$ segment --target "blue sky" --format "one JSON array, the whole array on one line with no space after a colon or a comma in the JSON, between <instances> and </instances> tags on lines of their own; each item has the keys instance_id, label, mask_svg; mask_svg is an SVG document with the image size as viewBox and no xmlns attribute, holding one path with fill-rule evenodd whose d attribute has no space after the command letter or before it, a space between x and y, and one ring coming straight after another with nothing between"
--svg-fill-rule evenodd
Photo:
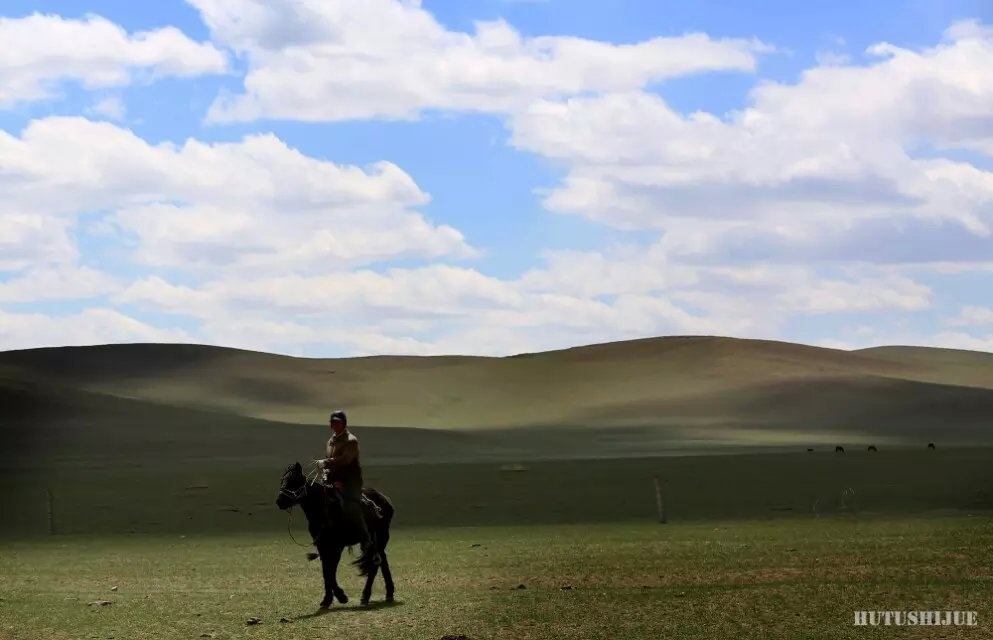
<instances>
[{"instance_id":1,"label":"blue sky","mask_svg":"<svg viewBox=\"0 0 993 640\"><path fill-rule=\"evenodd\" d=\"M714 334L789 340L846 348L894 342L993 350L993 302L988 298L993 204L993 9L987 2L649 2L306 0L12 2L4 3L0 31L11 46L0 68L0 230L0 343L0 349L136 341L199 342L312 356L382 353L474 353L496 355L653 335Z\"/></svg>"}]
</instances>

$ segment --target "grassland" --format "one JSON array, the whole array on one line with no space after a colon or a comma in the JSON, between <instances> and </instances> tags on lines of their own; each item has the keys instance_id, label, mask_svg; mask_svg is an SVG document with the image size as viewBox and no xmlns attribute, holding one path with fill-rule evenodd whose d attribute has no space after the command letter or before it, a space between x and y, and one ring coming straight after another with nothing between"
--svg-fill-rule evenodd
<instances>
[{"instance_id":1,"label":"grassland","mask_svg":"<svg viewBox=\"0 0 993 640\"><path fill-rule=\"evenodd\" d=\"M656 517L653 475L661 478L666 512L673 523L728 519L811 518L841 514L878 515L993 514L993 451L981 447L932 451L851 451L841 455L831 451L586 460L533 461L509 466L501 462L367 465L365 482L386 492L397 504L397 527L652 522ZM286 516L273 506L281 470L299 457L272 456L267 460L248 456L232 461L201 458L184 461L155 459L127 466L67 465L52 469L8 471L0 476L0 493L5 505L1 531L9 538L48 534L47 490L53 493L56 531L65 534L199 534L286 531Z\"/></svg>"},{"instance_id":2,"label":"grassland","mask_svg":"<svg viewBox=\"0 0 993 640\"><path fill-rule=\"evenodd\" d=\"M364 610L351 603L314 617L320 593L319 569L282 538L271 534L149 537L71 537L7 544L0 557L0 634L16 639L123 638L246 638L435 639L460 633L474 639L755 638L987 638L993 617L993 577L987 553L993 545L993 522L988 518L875 519L829 518L767 522L713 522L702 524L622 524L412 529L396 535L391 556L400 603L381 607L382 587L374 594L374 606ZM977 610L980 628L854 628L853 610L934 609ZM356 576L344 573L343 586L354 597L362 584ZM261 618L261 625L246 627L248 617ZM98 599L114 602L107 606L87 606Z\"/></svg>"},{"instance_id":3,"label":"grassland","mask_svg":"<svg viewBox=\"0 0 993 640\"><path fill-rule=\"evenodd\" d=\"M0 539L0 633L12 638L308 638L329 633L338 638L440 638L448 634L479 638L861 638L874 630L851 626L853 610L960 609L978 611L982 629L941 629L941 637L983 637L992 618L993 500L988 449L972 448L931 451L815 452L546 461L509 466L496 463L371 465L366 476L394 499L398 511L390 555L401 603L361 610L351 605L314 617L320 590L319 570L287 536L287 526L306 542L301 513L291 523L273 504L280 466L246 456L239 464L193 463L124 468L51 469L39 477L26 469L6 476L5 538ZM656 523L652 474L662 476L668 524ZM58 533L49 537L42 487L54 486ZM885 637L938 637L932 629L889 629ZM362 584L348 566L339 575L353 600ZM248 617L260 617L261 625L246 627ZM106 607L87 605L100 599L114 602Z\"/></svg>"},{"instance_id":4,"label":"grassland","mask_svg":"<svg viewBox=\"0 0 993 640\"><path fill-rule=\"evenodd\" d=\"M0 353L0 632L0 638L314 638L440 638L446 634L483 638L739 638L985 637L989 635L993 530L993 355L895 346L849 353L781 343L676 337L505 358L377 358L310 360L187 345L136 345ZM320 456L329 405L348 406L363 446L367 483L387 492L398 508L391 557L401 602L394 607L346 608L311 617L320 594L319 571L287 537L307 538L301 514L291 522L273 505L279 476L287 464ZM918 608L978 610L981 629L866 629L851 626L853 610ZM657 524L653 481L660 477L668 525ZM341 575L352 597L358 594L359 581L347 567Z\"/></svg>"}]
</instances>

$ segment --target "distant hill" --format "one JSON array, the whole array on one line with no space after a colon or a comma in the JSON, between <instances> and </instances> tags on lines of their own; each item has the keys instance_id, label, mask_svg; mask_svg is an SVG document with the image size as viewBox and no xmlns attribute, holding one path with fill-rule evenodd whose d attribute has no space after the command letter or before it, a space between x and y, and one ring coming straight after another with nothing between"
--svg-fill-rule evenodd
<instances>
[{"instance_id":1,"label":"distant hill","mask_svg":"<svg viewBox=\"0 0 993 640\"><path fill-rule=\"evenodd\" d=\"M114 424L141 432L149 422L164 430L208 423L248 429L292 429L294 424L323 427L330 407L345 406L356 425L422 429L433 438L446 431L483 437L492 432L496 439L465 445L478 452L507 439L495 435L512 429L521 439L540 432L550 451L590 432L587 449L596 450L597 440L633 435L660 446L783 445L865 441L918 443L935 440L969 443L993 443L993 354L914 347L885 347L848 351L771 341L694 336L635 340L499 358L389 356L330 359L309 359L197 345L142 344L36 349L0 353L0 421L20 425L22 436L28 424L64 424L74 416L84 416L92 424Z\"/></svg>"}]
</instances>

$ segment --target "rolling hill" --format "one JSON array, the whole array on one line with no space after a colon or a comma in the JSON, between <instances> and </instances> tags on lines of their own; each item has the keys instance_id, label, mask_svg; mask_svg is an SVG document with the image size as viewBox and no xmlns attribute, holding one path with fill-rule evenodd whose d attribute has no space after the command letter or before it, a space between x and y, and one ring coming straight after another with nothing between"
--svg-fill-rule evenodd
<instances>
[{"instance_id":1,"label":"rolling hill","mask_svg":"<svg viewBox=\"0 0 993 640\"><path fill-rule=\"evenodd\" d=\"M655 507L651 476L662 472L673 517L765 517L781 508L809 514L812 504L831 509L844 488L854 487L868 509L908 511L988 508L988 461L993 441L993 354L899 347L844 351L777 342L704 337L678 337L605 344L501 358L457 357L388 357L308 359L195 345L135 344L0 352L0 512L0 536L37 535L56 525L59 532L202 532L286 529L285 516L272 505L280 471L293 460L305 464L321 455L329 407L346 406L361 440L367 482L385 489L403 508L403 523L417 525L582 521L651 518ZM54 525L47 519L46 492L54 498ZM835 456L837 443L849 447L850 455ZM930 440L939 444L937 455L924 448ZM879 453L866 453L866 444L877 444Z\"/></svg>"},{"instance_id":2,"label":"rolling hill","mask_svg":"<svg viewBox=\"0 0 993 640\"><path fill-rule=\"evenodd\" d=\"M0 392L5 396L0 418L9 425L20 424L19 440L37 442L44 436L24 434L45 423L49 436L80 420L97 429L141 429L150 424L181 441L180 430L242 428L242 435L278 428L313 440L314 434L300 425L323 426L330 406L346 406L355 425L392 429L391 443L417 434L419 451L437 439L463 453L540 449L551 455L610 448L629 449L754 445L767 446L875 441L918 446L929 440L963 443L993 443L993 354L917 347L886 347L849 351L770 341L692 336L635 340L499 358L450 356L308 359L198 345L141 344L35 349L0 353Z\"/></svg>"}]
</instances>

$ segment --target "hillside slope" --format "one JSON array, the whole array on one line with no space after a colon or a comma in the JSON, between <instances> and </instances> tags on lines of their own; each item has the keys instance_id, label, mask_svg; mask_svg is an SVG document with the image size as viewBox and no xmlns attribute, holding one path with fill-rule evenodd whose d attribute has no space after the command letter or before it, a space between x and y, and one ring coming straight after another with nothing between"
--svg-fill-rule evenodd
<instances>
[{"instance_id":1,"label":"hillside slope","mask_svg":"<svg viewBox=\"0 0 993 640\"><path fill-rule=\"evenodd\" d=\"M894 439L945 438L983 442L993 439L985 417L993 414L993 354L904 347L846 351L779 342L711 337L670 337L605 344L502 358L464 357L390 357L307 359L195 345L119 345L29 350L0 353L0 381L71 390L101 396L278 423L323 424L330 406L346 406L357 425L469 430L473 429L603 427L664 430L670 440L690 439L727 443L756 442L832 441L840 434Z\"/></svg>"},{"instance_id":2,"label":"hillside slope","mask_svg":"<svg viewBox=\"0 0 993 640\"><path fill-rule=\"evenodd\" d=\"M229 467L278 469L294 461L306 463L323 455L323 445L329 434L327 426L278 423L229 414L150 403L61 387L0 381L0 463L0 469L127 468L149 470ZM522 455L522 448L493 436L449 430L379 427L361 430L365 460L378 464L464 460L498 459Z\"/></svg>"}]
</instances>

